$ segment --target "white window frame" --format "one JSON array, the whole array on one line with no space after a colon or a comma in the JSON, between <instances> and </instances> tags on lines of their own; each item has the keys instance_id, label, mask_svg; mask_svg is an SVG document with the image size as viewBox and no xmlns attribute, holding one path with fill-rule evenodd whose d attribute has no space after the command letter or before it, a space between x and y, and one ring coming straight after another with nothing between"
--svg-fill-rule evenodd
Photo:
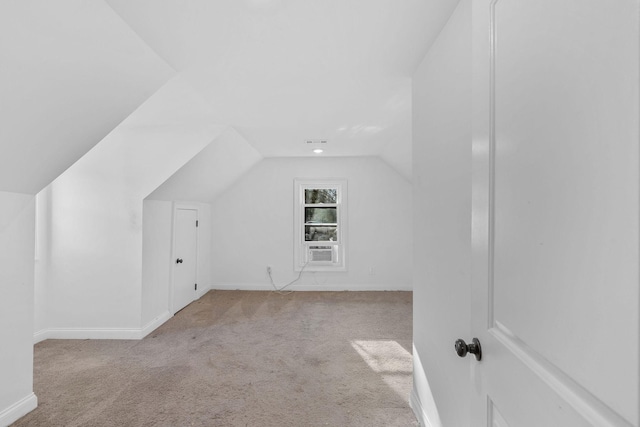
<instances>
[{"instance_id":1,"label":"white window frame","mask_svg":"<svg viewBox=\"0 0 640 427\"><path fill-rule=\"evenodd\" d=\"M304 271L347 271L347 266L346 260L347 246L347 179L294 179L294 271L301 271L304 267ZM337 206L337 241L318 241L306 242L304 229L305 225L305 200L304 193L306 189L329 189L335 188L337 192L337 203L328 206ZM310 246L322 246L330 247L333 252L333 261L310 261Z\"/></svg>"}]
</instances>

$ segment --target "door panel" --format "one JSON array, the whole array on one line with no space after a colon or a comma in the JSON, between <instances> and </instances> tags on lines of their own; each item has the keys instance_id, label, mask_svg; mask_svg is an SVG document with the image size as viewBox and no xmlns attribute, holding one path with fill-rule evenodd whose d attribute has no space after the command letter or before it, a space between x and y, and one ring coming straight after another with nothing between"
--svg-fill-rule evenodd
<instances>
[{"instance_id":1,"label":"door panel","mask_svg":"<svg viewBox=\"0 0 640 427\"><path fill-rule=\"evenodd\" d=\"M638 274L639 244L638 55L638 1L625 0L611 2L591 0L481 0L474 3L474 35L473 248L474 252L472 329L483 345L483 360L473 367L475 393L472 418L477 426L495 424L496 407L501 415L498 422L516 426L638 426L639 407L639 310Z\"/></svg>"},{"instance_id":2,"label":"door panel","mask_svg":"<svg viewBox=\"0 0 640 427\"><path fill-rule=\"evenodd\" d=\"M174 254L173 309L174 314L183 308L194 300L196 295L195 285L197 282L197 229L196 224L197 218L197 210L191 209L182 209L180 208L175 210L174 247Z\"/></svg>"},{"instance_id":3,"label":"door panel","mask_svg":"<svg viewBox=\"0 0 640 427\"><path fill-rule=\"evenodd\" d=\"M491 401L489 401L489 421L488 425L491 427L508 427L508 425L499 411Z\"/></svg>"}]
</instances>

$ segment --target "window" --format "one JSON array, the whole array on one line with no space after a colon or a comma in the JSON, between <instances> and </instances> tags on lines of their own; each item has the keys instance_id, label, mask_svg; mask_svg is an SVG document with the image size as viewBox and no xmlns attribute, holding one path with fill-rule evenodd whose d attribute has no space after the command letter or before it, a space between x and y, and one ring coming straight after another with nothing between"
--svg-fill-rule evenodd
<instances>
[{"instance_id":1,"label":"window","mask_svg":"<svg viewBox=\"0 0 640 427\"><path fill-rule=\"evenodd\" d=\"M303 268L307 271L346 271L345 253L346 241L346 180L306 180L296 179L294 185L295 196L294 247L294 270L299 271Z\"/></svg>"}]
</instances>

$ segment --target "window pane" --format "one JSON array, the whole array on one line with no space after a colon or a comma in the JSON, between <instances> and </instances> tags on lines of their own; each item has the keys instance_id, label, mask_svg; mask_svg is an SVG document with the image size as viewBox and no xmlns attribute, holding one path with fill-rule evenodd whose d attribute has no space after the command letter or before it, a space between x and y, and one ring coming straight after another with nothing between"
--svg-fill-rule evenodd
<instances>
[{"instance_id":1,"label":"window pane","mask_svg":"<svg viewBox=\"0 0 640 427\"><path fill-rule=\"evenodd\" d=\"M337 226L313 226L305 225L305 241L337 241Z\"/></svg>"},{"instance_id":2,"label":"window pane","mask_svg":"<svg viewBox=\"0 0 640 427\"><path fill-rule=\"evenodd\" d=\"M314 208L306 207L305 210L305 223L337 223L337 208L333 207L329 208Z\"/></svg>"},{"instance_id":3,"label":"window pane","mask_svg":"<svg viewBox=\"0 0 640 427\"><path fill-rule=\"evenodd\" d=\"M337 203L337 189L305 189L305 203L308 204L333 203Z\"/></svg>"}]
</instances>

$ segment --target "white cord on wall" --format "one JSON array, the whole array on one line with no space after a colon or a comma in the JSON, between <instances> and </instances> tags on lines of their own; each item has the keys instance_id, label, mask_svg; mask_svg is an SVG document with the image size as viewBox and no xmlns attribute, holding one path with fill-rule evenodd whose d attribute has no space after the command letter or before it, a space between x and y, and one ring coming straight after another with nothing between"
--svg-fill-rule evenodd
<instances>
[{"instance_id":1,"label":"white cord on wall","mask_svg":"<svg viewBox=\"0 0 640 427\"><path fill-rule=\"evenodd\" d=\"M277 286L274 282L272 275L272 271L270 266L267 267L267 272L269 276L271 285L274 289L274 292L282 295L286 295L291 293L295 291L281 292L285 289L296 282L300 280L301 277L304 270L308 264L308 262L303 265L303 266L300 271L297 278L283 286L279 288Z\"/></svg>"}]
</instances>

